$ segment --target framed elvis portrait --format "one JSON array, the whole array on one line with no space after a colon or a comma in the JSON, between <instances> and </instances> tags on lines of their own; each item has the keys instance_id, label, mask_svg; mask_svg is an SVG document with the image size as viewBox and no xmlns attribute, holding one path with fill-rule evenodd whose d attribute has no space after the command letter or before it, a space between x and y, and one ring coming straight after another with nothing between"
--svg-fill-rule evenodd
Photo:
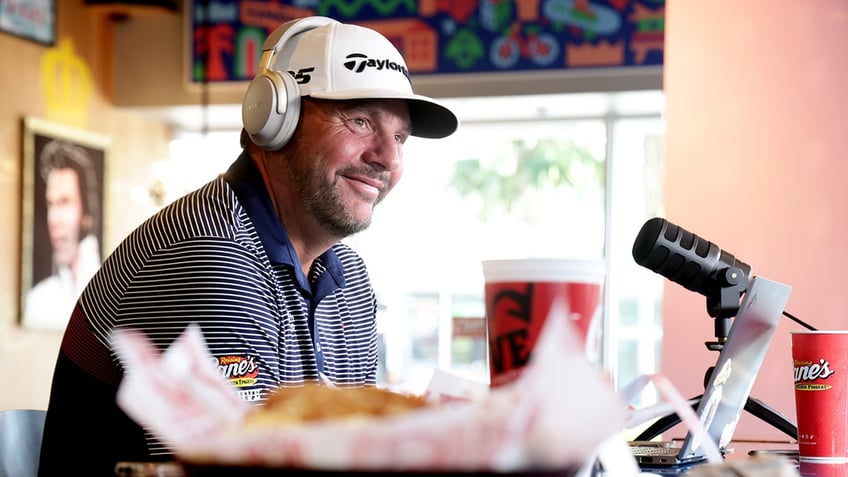
<instances>
[{"instance_id":1,"label":"framed elvis portrait","mask_svg":"<svg viewBox=\"0 0 848 477\"><path fill-rule=\"evenodd\" d=\"M106 136L28 116L23 125L22 201L21 226L22 235L20 321L23 328L47 331L64 331L80 293L101 264L104 223L105 174L108 163L110 139Z\"/></svg>"}]
</instances>

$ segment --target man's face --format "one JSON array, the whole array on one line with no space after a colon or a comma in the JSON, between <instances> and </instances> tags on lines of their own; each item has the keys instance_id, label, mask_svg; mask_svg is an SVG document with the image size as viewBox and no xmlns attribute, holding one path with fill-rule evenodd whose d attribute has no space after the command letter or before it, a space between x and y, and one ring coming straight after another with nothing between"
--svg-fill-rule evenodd
<instances>
[{"instance_id":1,"label":"man's face","mask_svg":"<svg viewBox=\"0 0 848 477\"><path fill-rule=\"evenodd\" d=\"M85 217L77 172L69 168L53 169L48 175L46 185L47 224L52 250L54 264L69 265L75 260L82 231L82 225Z\"/></svg>"},{"instance_id":2,"label":"man's face","mask_svg":"<svg viewBox=\"0 0 848 477\"><path fill-rule=\"evenodd\" d=\"M348 236L365 229L371 222L373 209L397 183L402 174L402 147L411 132L408 107L405 101L393 100L350 102L328 101L306 101L301 135L294 140L288 173L300 199L305 207L326 229L339 236Z\"/></svg>"}]
</instances>

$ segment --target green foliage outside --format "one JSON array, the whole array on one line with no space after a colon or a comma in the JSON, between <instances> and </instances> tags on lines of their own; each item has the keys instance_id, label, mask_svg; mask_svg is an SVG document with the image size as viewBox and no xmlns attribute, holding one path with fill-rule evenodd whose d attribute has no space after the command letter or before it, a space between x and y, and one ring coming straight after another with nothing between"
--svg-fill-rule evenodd
<instances>
[{"instance_id":1,"label":"green foliage outside","mask_svg":"<svg viewBox=\"0 0 848 477\"><path fill-rule=\"evenodd\" d=\"M486 161L476 158L457 161L449 185L454 190L463 198L477 196L482 202L481 216L485 221L495 210L510 213L529 195L547 190L552 190L562 187L570 187L579 196L582 191L603 189L605 165L603 161L596 158L587 150L569 141L553 139L543 139L530 146L523 140L512 141L513 149L508 157L500 157L493 161Z\"/></svg>"}]
</instances>

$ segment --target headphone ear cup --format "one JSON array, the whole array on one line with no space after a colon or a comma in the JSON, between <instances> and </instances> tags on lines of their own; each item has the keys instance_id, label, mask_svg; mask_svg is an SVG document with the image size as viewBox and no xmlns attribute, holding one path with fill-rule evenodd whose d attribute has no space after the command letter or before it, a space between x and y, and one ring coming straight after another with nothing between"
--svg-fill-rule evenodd
<instances>
[{"instance_id":1,"label":"headphone ear cup","mask_svg":"<svg viewBox=\"0 0 848 477\"><path fill-rule=\"evenodd\" d=\"M294 78L286 72L279 72L271 70L266 70L253 79L248 86L242 108L242 117L244 128L254 143L267 150L279 150L286 144L293 134L298 122L300 114L300 97L299 88Z\"/></svg>"}]
</instances>

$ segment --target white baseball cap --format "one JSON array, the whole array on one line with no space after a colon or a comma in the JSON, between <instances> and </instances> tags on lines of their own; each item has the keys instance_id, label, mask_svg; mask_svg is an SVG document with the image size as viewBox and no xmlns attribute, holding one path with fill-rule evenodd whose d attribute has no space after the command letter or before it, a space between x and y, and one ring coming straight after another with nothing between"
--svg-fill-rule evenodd
<instances>
[{"instance_id":1,"label":"white baseball cap","mask_svg":"<svg viewBox=\"0 0 848 477\"><path fill-rule=\"evenodd\" d=\"M400 53L388 39L374 30L356 25L326 19L326 23L318 27L301 32L287 39L276 55L272 69L289 73L295 76L301 96L332 100L369 99L407 99L412 125L412 135L427 138L441 138L452 134L458 127L458 118L451 110L431 98L414 93L406 64ZM267 41L272 42L273 34Z\"/></svg>"}]
</instances>

